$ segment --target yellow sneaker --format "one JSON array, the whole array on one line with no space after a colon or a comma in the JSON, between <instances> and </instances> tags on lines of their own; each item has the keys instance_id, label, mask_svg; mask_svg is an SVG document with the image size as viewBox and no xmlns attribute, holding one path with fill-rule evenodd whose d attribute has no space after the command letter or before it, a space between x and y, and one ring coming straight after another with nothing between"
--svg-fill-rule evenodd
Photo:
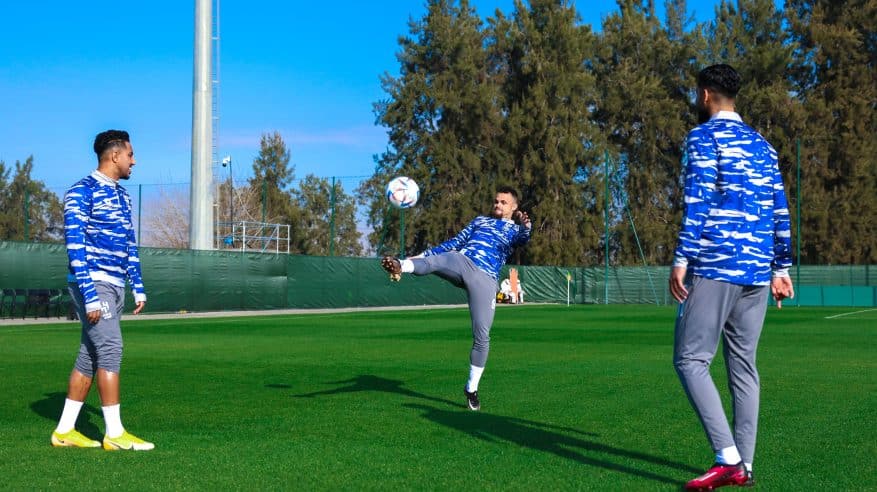
<instances>
[{"instance_id":1,"label":"yellow sneaker","mask_svg":"<svg viewBox=\"0 0 877 492\"><path fill-rule=\"evenodd\" d=\"M122 435L111 439L109 436L105 436L103 440L103 448L108 451L123 450L127 450L146 451L154 449L154 444L143 440L125 431L124 430Z\"/></svg>"},{"instance_id":2,"label":"yellow sneaker","mask_svg":"<svg viewBox=\"0 0 877 492\"><path fill-rule=\"evenodd\" d=\"M100 442L88 438L74 429L66 433L60 435L57 431L52 433L51 440L52 445L56 447L74 447L93 448L101 446Z\"/></svg>"}]
</instances>

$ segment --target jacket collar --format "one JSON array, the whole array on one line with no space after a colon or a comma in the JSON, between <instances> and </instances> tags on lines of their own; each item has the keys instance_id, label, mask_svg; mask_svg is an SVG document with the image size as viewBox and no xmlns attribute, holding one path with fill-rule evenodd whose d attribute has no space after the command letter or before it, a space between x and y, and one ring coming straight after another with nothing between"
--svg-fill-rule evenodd
<instances>
[{"instance_id":1,"label":"jacket collar","mask_svg":"<svg viewBox=\"0 0 877 492\"><path fill-rule=\"evenodd\" d=\"M733 111L719 111L713 115L710 119L710 121L717 119L725 119L737 121L742 123L742 119L739 114Z\"/></svg>"},{"instance_id":2,"label":"jacket collar","mask_svg":"<svg viewBox=\"0 0 877 492\"><path fill-rule=\"evenodd\" d=\"M118 185L118 181L112 179L97 170L96 170L91 173L91 176L100 182L107 185L114 186L114 187Z\"/></svg>"}]
</instances>

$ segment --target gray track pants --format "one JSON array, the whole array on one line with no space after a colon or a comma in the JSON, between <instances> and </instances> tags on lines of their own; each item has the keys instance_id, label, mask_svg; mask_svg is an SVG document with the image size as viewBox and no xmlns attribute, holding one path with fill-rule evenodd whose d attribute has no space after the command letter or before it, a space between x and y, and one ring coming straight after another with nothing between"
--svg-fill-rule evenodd
<instances>
[{"instance_id":1,"label":"gray track pants","mask_svg":"<svg viewBox=\"0 0 877 492\"><path fill-rule=\"evenodd\" d=\"M736 445L744 462L753 463L759 407L759 378L755 363L757 346L767 307L768 286L742 286L694 276L687 300L680 305L675 327L674 365L687 395L699 417L714 451ZM733 403L733 435L728 424L717 389L709 373L709 367L717 350L720 337L724 340L723 349L727 370L728 384Z\"/></svg>"},{"instance_id":2,"label":"gray track pants","mask_svg":"<svg viewBox=\"0 0 877 492\"><path fill-rule=\"evenodd\" d=\"M124 288L116 286L106 282L98 281L94 283L101 305L101 316L97 324L92 325L87 321L84 299L76 283L70 283L68 287L81 322L82 330L81 341L78 355L74 367L83 374L92 378L98 368L115 373L119 373L121 362L123 345L120 324L120 320L124 306Z\"/></svg>"},{"instance_id":3,"label":"gray track pants","mask_svg":"<svg viewBox=\"0 0 877 492\"><path fill-rule=\"evenodd\" d=\"M468 301L472 325L473 344L470 354L470 363L477 367L485 367L489 349L489 334L494 317L497 288L496 280L475 266L471 260L459 252L454 251L426 257L412 259L414 266L414 274L420 276L430 274L434 274L467 291Z\"/></svg>"}]
</instances>

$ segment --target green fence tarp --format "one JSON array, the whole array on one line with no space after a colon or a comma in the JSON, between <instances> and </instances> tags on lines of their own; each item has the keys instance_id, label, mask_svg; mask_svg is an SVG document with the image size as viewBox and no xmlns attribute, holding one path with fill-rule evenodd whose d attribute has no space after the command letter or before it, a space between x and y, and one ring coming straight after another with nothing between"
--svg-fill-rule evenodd
<instances>
[{"instance_id":1,"label":"green fence tarp","mask_svg":"<svg viewBox=\"0 0 877 492\"><path fill-rule=\"evenodd\" d=\"M291 308L328 308L415 305L456 304L466 302L465 292L434 276L416 278L406 274L400 282L391 282L376 258L317 257L290 255L288 259L289 271L287 305Z\"/></svg>"},{"instance_id":2,"label":"green fence tarp","mask_svg":"<svg viewBox=\"0 0 877 492\"><path fill-rule=\"evenodd\" d=\"M155 312L206 311L263 309L277 309L287 307L287 255L257 254L221 251L202 251L141 248L140 254L144 283L147 290L149 310Z\"/></svg>"},{"instance_id":3,"label":"green fence tarp","mask_svg":"<svg viewBox=\"0 0 877 492\"><path fill-rule=\"evenodd\" d=\"M149 312L248 310L291 308L321 308L453 304L466 303L466 292L435 276L416 277L406 274L399 283L390 282L376 258L317 257L266 253L252 253L141 248L140 253L144 281L147 291ZM669 267L611 267L607 279L604 267L576 267L518 266L518 270L526 302L567 303L584 304L619 303L638 304L673 304L665 285ZM877 303L877 267L865 266L802 266L791 271L798 297L785 303L793 305L876 307ZM67 259L64 245L41 244L0 241L0 289L66 289ZM508 276L508 266L501 272L501 279ZM129 294L127 301L130 310L132 301Z\"/></svg>"}]
</instances>

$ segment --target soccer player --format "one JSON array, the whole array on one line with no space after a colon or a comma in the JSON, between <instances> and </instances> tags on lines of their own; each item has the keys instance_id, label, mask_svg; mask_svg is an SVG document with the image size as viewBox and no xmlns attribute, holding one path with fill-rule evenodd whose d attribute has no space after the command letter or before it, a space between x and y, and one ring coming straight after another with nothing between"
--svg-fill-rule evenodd
<instances>
[{"instance_id":1,"label":"soccer player","mask_svg":"<svg viewBox=\"0 0 877 492\"><path fill-rule=\"evenodd\" d=\"M795 295L788 273L791 257L789 212L776 151L761 135L744 123L735 111L735 98L742 82L733 67L723 64L706 67L698 74L696 105L700 122L687 136L688 161L685 171L684 215L669 281L670 294L680 303L675 327L674 364L683 387L700 420L716 456L714 467L686 484L687 490L709 490L726 485L754 485L752 472L759 405L759 379L756 367L756 350L768 303L768 295L772 294L779 308L783 299ZM708 370L721 337L724 342L723 352L727 368L728 384L733 402L733 433L724 412L719 394Z\"/></svg>"},{"instance_id":2,"label":"soccer player","mask_svg":"<svg viewBox=\"0 0 877 492\"><path fill-rule=\"evenodd\" d=\"M500 187L495 196L492 217L478 216L453 238L412 258L403 260L392 257L383 257L382 266L390 275L392 280L398 280L404 272L419 276L434 274L467 291L472 328L473 344L470 354L470 373L464 391L469 409L475 411L480 409L478 386L486 364L489 348L489 335L495 312L498 274L514 248L528 243L532 225L527 213L518 210L518 194L512 187Z\"/></svg>"},{"instance_id":3,"label":"soccer player","mask_svg":"<svg viewBox=\"0 0 877 492\"><path fill-rule=\"evenodd\" d=\"M125 189L118 184L120 179L129 179L136 160L126 131L110 130L96 135L93 147L98 159L98 169L69 188L64 200L65 235L69 264L69 288L81 321L82 331L79 352L69 379L67 397L59 423L51 437L53 446L100 447L102 443L90 439L75 430L75 422L96 375L106 428L103 446L105 450L151 450L155 446L127 432L121 423L119 376L123 345L120 327L120 317L123 311L126 279L131 284L136 305L133 313L138 314L143 310L146 300L131 215L131 200Z\"/></svg>"}]
</instances>

